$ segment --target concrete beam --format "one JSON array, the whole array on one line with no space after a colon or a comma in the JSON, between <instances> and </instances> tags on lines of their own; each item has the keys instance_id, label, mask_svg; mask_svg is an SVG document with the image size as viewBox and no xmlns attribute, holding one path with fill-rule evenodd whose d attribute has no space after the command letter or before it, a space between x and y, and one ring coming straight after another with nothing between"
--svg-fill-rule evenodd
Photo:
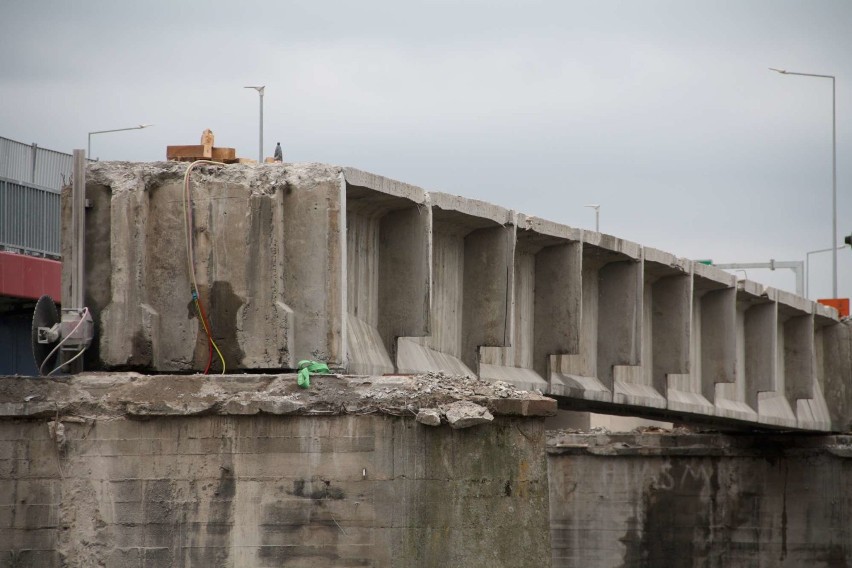
<instances>
[{"instance_id":1,"label":"concrete beam","mask_svg":"<svg viewBox=\"0 0 852 568\"><path fill-rule=\"evenodd\" d=\"M573 408L722 422L823 431L847 428L852 418L845 394L852 377L849 325L821 305L748 281L737 282L735 275L609 235L575 229L479 201L423 189L355 169L313 164L201 166L192 175L195 263L198 288L229 369L266 371L294 367L300 358L318 359L353 373L378 374L434 371L470 375L548 392ZM86 368L164 372L202 370L207 362L207 339L191 307L182 211L184 164L99 164L88 167L87 302L95 315L99 334L87 357ZM71 216L65 199L62 218Z\"/></svg>"}]
</instances>

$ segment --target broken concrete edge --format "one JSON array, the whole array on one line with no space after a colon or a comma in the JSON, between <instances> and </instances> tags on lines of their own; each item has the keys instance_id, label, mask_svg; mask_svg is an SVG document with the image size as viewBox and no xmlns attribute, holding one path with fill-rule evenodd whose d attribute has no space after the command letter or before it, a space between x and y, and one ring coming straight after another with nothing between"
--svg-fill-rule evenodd
<instances>
[{"instance_id":1,"label":"broken concrete edge","mask_svg":"<svg viewBox=\"0 0 852 568\"><path fill-rule=\"evenodd\" d=\"M646 263L653 263L668 267L684 274L690 274L692 261L661 250L646 246L642 248L642 252L643 258Z\"/></svg>"},{"instance_id":2,"label":"broken concrete edge","mask_svg":"<svg viewBox=\"0 0 852 568\"><path fill-rule=\"evenodd\" d=\"M488 220L498 225L507 226L515 224L515 212L500 206L479 200L435 191L428 192L430 202L433 207L447 211L455 211L475 218Z\"/></svg>"},{"instance_id":3,"label":"broken concrete edge","mask_svg":"<svg viewBox=\"0 0 852 568\"><path fill-rule=\"evenodd\" d=\"M362 187L388 195L406 199L417 204L425 204L428 199L428 194L425 190L417 186L354 168L350 167L343 167L342 172L346 183L352 186Z\"/></svg>"},{"instance_id":4,"label":"broken concrete edge","mask_svg":"<svg viewBox=\"0 0 852 568\"><path fill-rule=\"evenodd\" d=\"M523 213L516 213L516 224L518 229L530 231L543 235L557 238L569 242L582 242L583 231L579 229Z\"/></svg>"},{"instance_id":5,"label":"broken concrete edge","mask_svg":"<svg viewBox=\"0 0 852 568\"><path fill-rule=\"evenodd\" d=\"M192 175L192 184L213 181L218 183L227 182L246 184L256 193L268 193L271 186L308 180L315 184L330 181L336 182L343 171L343 167L311 162L300 163L250 164L203 164L194 169ZM147 190L167 182L181 182L190 163L173 161L146 162L106 161L87 164L86 183L107 186L113 193L137 190L140 186Z\"/></svg>"},{"instance_id":6,"label":"broken concrete edge","mask_svg":"<svg viewBox=\"0 0 852 568\"><path fill-rule=\"evenodd\" d=\"M551 455L643 456L726 457L774 457L790 455L830 454L835 456L852 458L852 435L815 435L799 432L780 433L768 435L764 433L730 435L719 432L698 432L682 429L676 429L672 431L632 432L615 433L597 431L547 430L546 452Z\"/></svg>"},{"instance_id":7,"label":"broken concrete edge","mask_svg":"<svg viewBox=\"0 0 852 568\"><path fill-rule=\"evenodd\" d=\"M105 372L55 378L23 377L0 377L0 420L28 418L32 419L74 416L90 419L210 415L254 415L258 414L316 416L375 414L415 417L421 409L437 409L451 426L455 423L463 424L470 416L543 417L556 415L557 401L538 394L519 390L505 383L434 373L419 375L367 376L313 375L308 389L297 386L297 374L241 375L150 375ZM468 409L451 419L447 412L463 407Z\"/></svg>"}]
</instances>

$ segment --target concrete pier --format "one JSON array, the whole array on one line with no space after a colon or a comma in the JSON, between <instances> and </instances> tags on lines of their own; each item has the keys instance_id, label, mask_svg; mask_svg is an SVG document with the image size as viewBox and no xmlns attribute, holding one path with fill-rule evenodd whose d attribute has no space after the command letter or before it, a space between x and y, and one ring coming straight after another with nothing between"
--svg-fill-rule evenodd
<instances>
[{"instance_id":1,"label":"concrete pier","mask_svg":"<svg viewBox=\"0 0 852 568\"><path fill-rule=\"evenodd\" d=\"M808 566L842 567L852 563L852 533L845 521L852 512L848 498L852 468L852 439L848 436L819 436L791 434L768 436L679 433L582 433L548 432L548 461L550 500L550 523L554 568L667 566L672 568L751 566L795 567Z\"/></svg>"},{"instance_id":2,"label":"concrete pier","mask_svg":"<svg viewBox=\"0 0 852 568\"><path fill-rule=\"evenodd\" d=\"M453 566L484 567L550 566L543 417L556 412L555 401L517 391L509 386L444 376L400 377L314 376L310 389L297 388L295 375L154 376L106 372L59 379L0 377L0 566L21 568L168 567L437 567ZM460 429L452 410L457 403L482 409L484 423ZM440 418L437 426L425 425L414 419L425 408Z\"/></svg>"},{"instance_id":3,"label":"concrete pier","mask_svg":"<svg viewBox=\"0 0 852 568\"><path fill-rule=\"evenodd\" d=\"M845 396L852 383L849 322L841 322L833 309L751 281L739 281L727 272L612 236L564 226L479 201L434 192L353 169L317 164L200 166L191 176L199 291L210 312L214 335L231 370L266 372L294 368L299 358L319 359L344 372L370 374L442 371L504 381L555 396L565 408L621 412L742 427L846 432L852 418ZM87 300L98 324L96 344L86 358L87 369L181 372L203 369L207 355L204 333L190 305L188 270L183 240L182 185L185 163L99 163L90 165L87 174Z\"/></svg>"}]
</instances>

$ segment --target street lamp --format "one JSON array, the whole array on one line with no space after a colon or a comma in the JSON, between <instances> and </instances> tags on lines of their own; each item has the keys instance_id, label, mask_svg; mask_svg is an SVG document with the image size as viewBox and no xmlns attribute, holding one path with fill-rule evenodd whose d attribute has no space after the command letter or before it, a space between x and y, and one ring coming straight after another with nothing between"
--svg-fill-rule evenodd
<instances>
[{"instance_id":1,"label":"street lamp","mask_svg":"<svg viewBox=\"0 0 852 568\"><path fill-rule=\"evenodd\" d=\"M259 124L259 154L258 163L263 163L263 101L265 86L247 86L243 88L250 89L255 89L259 94L260 107Z\"/></svg>"},{"instance_id":2,"label":"street lamp","mask_svg":"<svg viewBox=\"0 0 852 568\"><path fill-rule=\"evenodd\" d=\"M91 139L93 135L98 134L117 132L124 131L139 129L143 129L154 125L150 124L140 124L140 125L132 127L123 128L106 130L89 132L88 135L87 158L91 159Z\"/></svg>"},{"instance_id":3,"label":"street lamp","mask_svg":"<svg viewBox=\"0 0 852 568\"><path fill-rule=\"evenodd\" d=\"M810 255L819 253L828 252L834 250L840 250L846 248L847 244L843 244L845 245L840 246L835 249L827 248L811 251L806 252L806 274L805 297L809 298L810 289L809 284L810 262Z\"/></svg>"},{"instance_id":4,"label":"street lamp","mask_svg":"<svg viewBox=\"0 0 852 568\"><path fill-rule=\"evenodd\" d=\"M832 198L832 248L826 250L832 251L832 297L836 299L838 295L837 286L837 202L836 177L836 101L835 76L831 75L792 72L782 69L768 68L773 71L782 74L831 79L832 85L832 123L833 171Z\"/></svg>"},{"instance_id":5,"label":"street lamp","mask_svg":"<svg viewBox=\"0 0 852 568\"><path fill-rule=\"evenodd\" d=\"M602 207L598 204L588 204L583 207L592 208L595 210L595 222L596 232L600 232L599 229L599 215L600 207Z\"/></svg>"}]
</instances>

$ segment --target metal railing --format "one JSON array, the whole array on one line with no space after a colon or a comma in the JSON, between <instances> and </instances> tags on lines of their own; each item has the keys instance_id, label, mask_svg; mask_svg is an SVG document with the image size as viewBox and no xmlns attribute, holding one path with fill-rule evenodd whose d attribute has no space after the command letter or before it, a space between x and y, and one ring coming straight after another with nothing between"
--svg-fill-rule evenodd
<instances>
[{"instance_id":1,"label":"metal railing","mask_svg":"<svg viewBox=\"0 0 852 568\"><path fill-rule=\"evenodd\" d=\"M0 249L25 254L50 257L60 257L60 191L25 183L17 182L0 176Z\"/></svg>"}]
</instances>

